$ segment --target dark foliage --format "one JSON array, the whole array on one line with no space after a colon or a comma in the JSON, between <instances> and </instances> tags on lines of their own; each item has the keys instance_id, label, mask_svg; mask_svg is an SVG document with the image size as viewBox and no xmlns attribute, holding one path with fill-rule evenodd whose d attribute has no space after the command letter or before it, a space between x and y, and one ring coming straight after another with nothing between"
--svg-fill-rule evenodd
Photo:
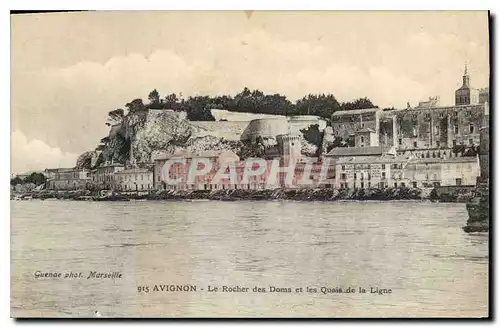
<instances>
[{"instance_id":1,"label":"dark foliage","mask_svg":"<svg viewBox=\"0 0 500 328\"><path fill-rule=\"evenodd\" d=\"M229 95L207 96L196 96L185 99L180 95L173 93L169 94L162 99L159 92L155 89L149 93L148 99L149 103L145 106L140 99L136 99L125 105L130 113L148 109L169 109L186 112L188 119L195 121L212 121L214 119L210 111L212 109L222 109L230 111L239 112L257 113L289 116L296 115L315 115L329 120L335 111L377 107L366 97L357 99L351 102L347 102L339 103L333 94L310 94L300 99L293 103L285 96L277 93L273 94L265 94L259 90L251 90L246 87L233 97ZM120 119L114 115L110 121L114 122Z\"/></svg>"},{"instance_id":2,"label":"dark foliage","mask_svg":"<svg viewBox=\"0 0 500 328\"><path fill-rule=\"evenodd\" d=\"M47 179L44 174L35 172L30 174L30 175L23 179L17 176L15 178L11 179L10 184L14 186L18 184L28 183L32 183L38 186L46 182Z\"/></svg>"}]
</instances>

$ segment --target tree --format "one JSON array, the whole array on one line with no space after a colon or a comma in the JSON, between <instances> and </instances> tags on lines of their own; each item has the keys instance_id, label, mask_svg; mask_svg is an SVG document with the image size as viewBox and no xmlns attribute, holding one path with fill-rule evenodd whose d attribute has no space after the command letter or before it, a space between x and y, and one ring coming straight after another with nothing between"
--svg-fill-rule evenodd
<instances>
[{"instance_id":1,"label":"tree","mask_svg":"<svg viewBox=\"0 0 500 328\"><path fill-rule=\"evenodd\" d=\"M295 111L295 115L314 115L319 116L323 118L330 119L332 114L336 111L340 109L340 105L336 99L332 94L320 94L322 95L309 94L296 102Z\"/></svg>"},{"instance_id":2,"label":"tree","mask_svg":"<svg viewBox=\"0 0 500 328\"><path fill-rule=\"evenodd\" d=\"M284 96L277 93L265 95L261 90L251 90L246 87L232 99L226 95L216 100L223 105L215 108L223 108L231 111L268 114L281 115L287 115L294 112L294 105Z\"/></svg>"},{"instance_id":3,"label":"tree","mask_svg":"<svg viewBox=\"0 0 500 328\"><path fill-rule=\"evenodd\" d=\"M464 154L466 150L466 149L465 145L461 144L453 146L452 151L454 154L458 155L460 153L461 155L465 155Z\"/></svg>"},{"instance_id":4,"label":"tree","mask_svg":"<svg viewBox=\"0 0 500 328\"><path fill-rule=\"evenodd\" d=\"M215 119L212 115L210 109L210 97L206 96L198 96L194 97L190 97L185 101L181 103L183 111L184 109L187 113L187 118L192 121L215 121Z\"/></svg>"},{"instance_id":5,"label":"tree","mask_svg":"<svg viewBox=\"0 0 500 328\"><path fill-rule=\"evenodd\" d=\"M169 109L178 110L179 106L179 100L176 94L174 93L167 95L163 101L162 102L162 108L167 109Z\"/></svg>"},{"instance_id":6,"label":"tree","mask_svg":"<svg viewBox=\"0 0 500 328\"><path fill-rule=\"evenodd\" d=\"M324 133L319 130L319 125L317 124L312 124L314 125L310 125L307 129L301 129L300 131L303 135L306 141L320 147L322 143Z\"/></svg>"},{"instance_id":7,"label":"tree","mask_svg":"<svg viewBox=\"0 0 500 328\"><path fill-rule=\"evenodd\" d=\"M463 154L463 156L468 157L472 157L477 156L477 155L479 152L479 146L473 146L473 145L467 148L466 148Z\"/></svg>"},{"instance_id":8,"label":"tree","mask_svg":"<svg viewBox=\"0 0 500 328\"><path fill-rule=\"evenodd\" d=\"M31 173L29 176L25 178L23 182L26 183L32 183L36 185L37 186L43 184L44 184L47 179L44 174L33 172L35 173Z\"/></svg>"},{"instance_id":9,"label":"tree","mask_svg":"<svg viewBox=\"0 0 500 328\"><path fill-rule=\"evenodd\" d=\"M161 109L160 98L159 92L155 89L154 90L150 92L148 96L149 102L149 103L148 107L154 109Z\"/></svg>"},{"instance_id":10,"label":"tree","mask_svg":"<svg viewBox=\"0 0 500 328\"><path fill-rule=\"evenodd\" d=\"M129 111L130 112L132 113L135 112L147 110L146 106L143 103L142 99L138 98L130 102L125 105Z\"/></svg>"},{"instance_id":11,"label":"tree","mask_svg":"<svg viewBox=\"0 0 500 328\"><path fill-rule=\"evenodd\" d=\"M371 101L371 100L366 97L363 98L359 98L351 102L343 102L340 106L342 111L343 110L366 109L373 108L378 108L378 106L375 106Z\"/></svg>"},{"instance_id":12,"label":"tree","mask_svg":"<svg viewBox=\"0 0 500 328\"><path fill-rule=\"evenodd\" d=\"M317 146L317 152L316 156L320 155L322 151L321 147L322 147L324 135L324 132L323 132L319 130L319 125L317 124L313 124L315 125L311 125L306 129L301 129L300 131L303 135L305 140L314 145Z\"/></svg>"},{"instance_id":13,"label":"tree","mask_svg":"<svg viewBox=\"0 0 500 328\"><path fill-rule=\"evenodd\" d=\"M19 177L18 176L14 177L14 178L10 180L10 184L13 186L20 184L24 183L23 182L23 180Z\"/></svg>"}]
</instances>

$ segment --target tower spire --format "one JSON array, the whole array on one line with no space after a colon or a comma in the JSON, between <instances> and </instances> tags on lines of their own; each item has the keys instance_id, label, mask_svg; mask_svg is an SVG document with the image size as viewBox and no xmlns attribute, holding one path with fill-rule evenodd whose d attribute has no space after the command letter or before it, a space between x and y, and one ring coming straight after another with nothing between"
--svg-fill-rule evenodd
<instances>
[{"instance_id":1,"label":"tower spire","mask_svg":"<svg viewBox=\"0 0 500 328\"><path fill-rule=\"evenodd\" d=\"M465 61L465 66L463 78L463 87L465 87L469 88L470 86L470 77L469 77L467 64Z\"/></svg>"}]
</instances>

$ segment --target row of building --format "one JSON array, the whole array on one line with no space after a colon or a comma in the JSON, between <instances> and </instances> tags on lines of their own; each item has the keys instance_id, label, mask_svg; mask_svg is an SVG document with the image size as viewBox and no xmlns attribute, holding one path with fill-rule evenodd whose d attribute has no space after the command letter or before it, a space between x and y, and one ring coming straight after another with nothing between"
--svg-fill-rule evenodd
<instances>
[{"instance_id":1,"label":"row of building","mask_svg":"<svg viewBox=\"0 0 500 328\"><path fill-rule=\"evenodd\" d=\"M479 174L479 165L477 156L449 156L444 152L434 156L417 156L412 153L398 154L394 147L370 146L372 147L356 147L336 148L322 158L314 159L308 158L298 159L289 157L287 161L282 157L277 160L254 159L240 160L236 154L230 151L218 152L213 151L196 154L184 153L159 157L154 160L154 169L138 168L126 168L121 164L106 164L94 170L60 169L48 169L45 173L48 177L47 188L57 190L74 190L81 189L130 191L175 190L265 189L286 188L371 188L404 187L422 188L440 186L474 185ZM200 158L209 162L210 170L196 176L192 182L188 178L193 165L197 166ZM233 173L234 176L217 179L216 175L222 167L225 174ZM291 160L297 161L291 172L284 169L290 165ZM261 171L261 173L254 175L244 170ZM166 171L165 165L168 161L173 163ZM248 161L258 163L249 168Z\"/></svg>"},{"instance_id":2,"label":"row of building","mask_svg":"<svg viewBox=\"0 0 500 328\"><path fill-rule=\"evenodd\" d=\"M123 164L107 163L92 170L69 168L46 169L43 173L47 176L46 188L53 190L79 190L83 189L92 190L107 190L130 191L145 191L154 189L153 172L145 168L132 167L127 169Z\"/></svg>"},{"instance_id":3,"label":"row of building","mask_svg":"<svg viewBox=\"0 0 500 328\"><path fill-rule=\"evenodd\" d=\"M93 170L49 169L45 172L48 177L47 189L88 189L128 191L167 190L195 190L289 188L359 188L420 187L474 185L480 172L478 156L463 156L463 152L457 151L457 146L476 148L480 143L481 135L489 117L489 89L475 89L471 87L467 66L462 79L462 85L455 93L455 106L439 107L439 98L432 98L414 108L387 110L376 108L334 112L330 126L313 116L286 118L260 118L251 120L241 134L241 140L252 142L266 140L263 162L264 171L258 176L254 176L248 181L244 178L247 170L246 163L233 152L213 152L168 154L152 159L149 168L126 167L122 164L106 163ZM302 154L301 130L316 123L326 139L342 138L348 147L338 147L316 159L304 158ZM210 163L211 169L190 182L188 178L190 164L202 157ZM278 178L268 183L277 158L284 168L291 162L298 163L291 172L279 174ZM235 178L213 182L219 168L233 162ZM163 175L165 162L177 159L179 165L171 166L167 178ZM310 184L299 184L307 173ZM181 183L170 183L174 179ZM210 122L217 125L222 122ZM308 163L312 163L309 171Z\"/></svg>"}]
</instances>

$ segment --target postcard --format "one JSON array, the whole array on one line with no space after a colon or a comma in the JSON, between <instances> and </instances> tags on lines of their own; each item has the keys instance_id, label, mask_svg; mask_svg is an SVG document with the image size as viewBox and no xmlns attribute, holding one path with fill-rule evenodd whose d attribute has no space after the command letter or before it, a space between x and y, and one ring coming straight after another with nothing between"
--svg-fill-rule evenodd
<instances>
[{"instance_id":1,"label":"postcard","mask_svg":"<svg viewBox=\"0 0 500 328\"><path fill-rule=\"evenodd\" d=\"M490 318L489 286L490 166L490 16L488 11L95 11L11 14L11 318Z\"/></svg>"}]
</instances>

